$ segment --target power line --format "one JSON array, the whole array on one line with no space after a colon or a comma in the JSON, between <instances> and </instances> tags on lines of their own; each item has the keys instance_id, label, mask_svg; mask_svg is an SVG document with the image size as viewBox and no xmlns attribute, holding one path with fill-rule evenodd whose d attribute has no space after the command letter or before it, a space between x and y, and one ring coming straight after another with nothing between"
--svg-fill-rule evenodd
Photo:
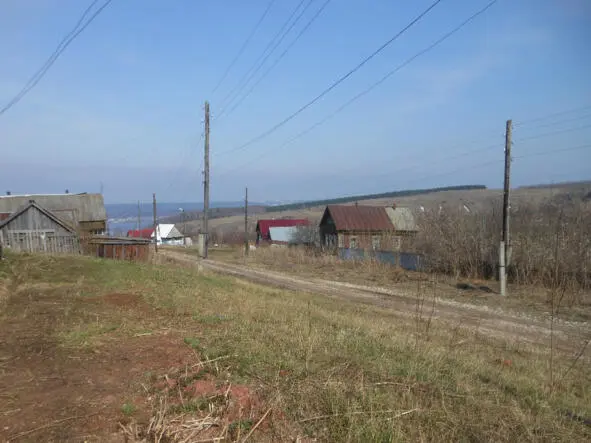
<instances>
[{"instance_id":1,"label":"power line","mask_svg":"<svg viewBox=\"0 0 591 443\"><path fill-rule=\"evenodd\" d=\"M279 38L283 39L285 36L284 31L303 4L306 0L301 0L284 23L280 29L273 37L269 42L263 51L254 63L241 78L234 88L223 98L221 102L222 108L226 108L227 100L231 97L240 89L244 86L245 79L247 84L250 79L249 74L257 67L260 61L267 55L267 51L276 43Z\"/></svg>"},{"instance_id":2,"label":"power line","mask_svg":"<svg viewBox=\"0 0 591 443\"><path fill-rule=\"evenodd\" d=\"M531 157L540 156L556 153L591 148L591 144L583 144L585 145L580 145L566 148L556 149L538 152L512 157L515 159L527 158Z\"/></svg>"},{"instance_id":3,"label":"power line","mask_svg":"<svg viewBox=\"0 0 591 443\"><path fill-rule=\"evenodd\" d=\"M563 120L556 121L554 122L544 123L540 125L537 125L530 127L525 124L520 125L520 127L525 126L525 130L545 128L546 127L550 127L573 122L587 119L591 117L591 112L590 114L582 115L575 117Z\"/></svg>"},{"instance_id":4,"label":"power line","mask_svg":"<svg viewBox=\"0 0 591 443\"><path fill-rule=\"evenodd\" d=\"M519 139L513 140L518 142L521 141L525 141L540 138L551 136L564 133L573 132L586 129L591 128L591 124L586 125L577 127L554 131L535 135L521 138Z\"/></svg>"},{"instance_id":5,"label":"power line","mask_svg":"<svg viewBox=\"0 0 591 443\"><path fill-rule=\"evenodd\" d=\"M237 61L243 53L255 34L258 29L270 10L272 6L276 0L271 0L268 4L264 11L246 39L235 56L214 88L211 94L215 93L222 83L226 78L230 71L234 66Z\"/></svg>"},{"instance_id":6,"label":"power line","mask_svg":"<svg viewBox=\"0 0 591 443\"><path fill-rule=\"evenodd\" d=\"M315 0L309 0L300 13L291 24L287 30L286 30L275 44L264 58L260 62L257 66L255 70L250 74L242 86L236 93L229 101L223 109L218 117L218 119L223 115L225 115L228 108L240 95L250 82L260 70L268 59L278 47L284 39L300 20L307 10Z\"/></svg>"},{"instance_id":7,"label":"power line","mask_svg":"<svg viewBox=\"0 0 591 443\"><path fill-rule=\"evenodd\" d=\"M493 0L484 7L469 17L453 29L431 44L408 59L386 74L376 82L364 90L353 97L330 114L316 123L292 137L278 147L271 149L275 152L289 145L325 123L331 119L355 102L383 83L389 78L419 57L430 51L460 30L491 7L498 0ZM268 154L271 150L265 151L259 156L251 160L250 162L256 161Z\"/></svg>"},{"instance_id":8,"label":"power line","mask_svg":"<svg viewBox=\"0 0 591 443\"><path fill-rule=\"evenodd\" d=\"M110 4L112 0L108 0L92 14L88 20L82 26L82 23L90 11L96 4L99 0L94 0L84 12L74 28L65 36L51 55L42 66L27 82L20 92L0 110L0 116L19 102L29 91L35 87L63 52L79 34L83 32L102 11Z\"/></svg>"},{"instance_id":9,"label":"power line","mask_svg":"<svg viewBox=\"0 0 591 443\"><path fill-rule=\"evenodd\" d=\"M334 82L327 88L314 98L287 117L267 130L245 143L235 148L228 151L223 151L226 153L236 152L245 148L263 139L294 118L306 109L311 106L343 82L360 69L367 63L385 49L392 43L426 15L438 4L443 0L436 0L426 9L401 30L375 50L374 52L365 58L353 68Z\"/></svg>"},{"instance_id":10,"label":"power line","mask_svg":"<svg viewBox=\"0 0 591 443\"><path fill-rule=\"evenodd\" d=\"M235 103L225 115L227 116L233 112L253 91L260 83L282 59L297 42L319 16L330 2L332 0L326 0L323 4L318 10L315 14L301 30L295 38L286 48L273 63L263 74L251 87L247 92L237 103Z\"/></svg>"},{"instance_id":11,"label":"power line","mask_svg":"<svg viewBox=\"0 0 591 443\"><path fill-rule=\"evenodd\" d=\"M591 109L591 105L586 105L586 106L574 108L557 112L534 118L522 121L519 121L513 124L513 126L519 126L548 119L554 117Z\"/></svg>"}]
</instances>

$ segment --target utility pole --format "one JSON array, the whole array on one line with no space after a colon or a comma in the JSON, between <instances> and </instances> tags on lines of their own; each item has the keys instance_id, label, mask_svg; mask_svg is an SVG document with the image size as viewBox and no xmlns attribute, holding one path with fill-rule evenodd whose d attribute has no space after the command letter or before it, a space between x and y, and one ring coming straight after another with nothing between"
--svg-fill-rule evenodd
<instances>
[{"instance_id":1,"label":"utility pole","mask_svg":"<svg viewBox=\"0 0 591 443\"><path fill-rule=\"evenodd\" d=\"M153 197L153 220L154 238L155 252L158 252L157 235L157 210L156 195L154 192Z\"/></svg>"},{"instance_id":2,"label":"utility pole","mask_svg":"<svg viewBox=\"0 0 591 443\"><path fill-rule=\"evenodd\" d=\"M210 124L209 102L205 100L205 133L204 138L205 142L204 147L204 196L203 219L203 258L207 258L208 254L208 240L209 234L208 229L209 195L209 187L210 183L209 176L209 146Z\"/></svg>"},{"instance_id":3,"label":"utility pole","mask_svg":"<svg viewBox=\"0 0 591 443\"><path fill-rule=\"evenodd\" d=\"M507 276L507 267L510 265L511 251L509 230L510 212L510 174L511 156L512 134L512 120L507 120L506 125L505 148L504 190L503 197L503 208L502 239L500 245L499 255L500 265L500 291L502 296L506 296Z\"/></svg>"},{"instance_id":4,"label":"utility pole","mask_svg":"<svg viewBox=\"0 0 591 443\"><path fill-rule=\"evenodd\" d=\"M246 257L249 253L248 231L248 189L246 186L245 191L245 204L244 225L244 237L245 255Z\"/></svg>"},{"instance_id":5,"label":"utility pole","mask_svg":"<svg viewBox=\"0 0 591 443\"><path fill-rule=\"evenodd\" d=\"M138 236L141 229L141 215L140 202L138 199L138 211L137 224Z\"/></svg>"}]
</instances>

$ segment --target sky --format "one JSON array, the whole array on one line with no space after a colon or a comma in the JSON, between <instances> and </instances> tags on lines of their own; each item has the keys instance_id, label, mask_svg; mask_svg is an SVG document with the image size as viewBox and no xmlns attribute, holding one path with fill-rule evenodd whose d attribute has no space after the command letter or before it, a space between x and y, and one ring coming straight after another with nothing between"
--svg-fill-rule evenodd
<instances>
[{"instance_id":1,"label":"sky","mask_svg":"<svg viewBox=\"0 0 591 443\"><path fill-rule=\"evenodd\" d=\"M434 1L330 0L296 42L296 37L321 8L326 0L304 0L294 18L303 10L301 18L267 58L260 56L302 0L275 0L227 76L226 72L271 0L114 0L68 47L34 89L0 117L0 193L104 192L108 204L150 200L154 191L160 201L202 201L204 102L210 101L211 200L241 200L247 185L252 201L291 201L463 184L483 184L492 188L502 187L505 127L507 119L513 119L512 186L591 179L591 0L499 0L491 8L436 47L413 60L375 88L320 125L313 126L486 5L488 0L443 0L423 18L326 95L285 124L249 145L244 144L267 132L327 88L412 21ZM76 23L91 0L1 0L0 11L0 108L12 99ZM245 95L270 66L270 70L231 113L233 91ZM265 62L244 89L238 87L259 59ZM309 132L286 145L288 140L312 127Z\"/></svg>"}]
</instances>

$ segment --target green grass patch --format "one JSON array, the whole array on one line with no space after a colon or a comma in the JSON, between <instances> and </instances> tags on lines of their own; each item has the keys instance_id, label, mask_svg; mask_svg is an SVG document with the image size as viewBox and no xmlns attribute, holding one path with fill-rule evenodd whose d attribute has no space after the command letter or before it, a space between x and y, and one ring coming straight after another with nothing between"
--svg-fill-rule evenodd
<instances>
[{"instance_id":1,"label":"green grass patch","mask_svg":"<svg viewBox=\"0 0 591 443\"><path fill-rule=\"evenodd\" d=\"M372 442L412 441L584 441L591 439L591 430L581 422L565 418L564 410L586 417L591 416L591 373L584 358L575 364L570 356L554 355L554 384L550 385L549 358L547 351L481 336L475 330L455 329L434 320L429 335L418 335L412 312L406 319L385 309L304 293L272 289L176 266L158 266L82 258L45 258L20 256L13 258L12 271L8 272L5 263L0 264L0 275L18 272L20 282L72 282L85 294L101 295L110 292L140 293L154 310L154 314L143 311L123 313L113 308L93 322L94 307L75 308L68 316L56 320L60 325L62 344L79 347L88 346L108 336L127 339L133 331L172 330L203 357L220 358L220 370L228 381L258 387L262 398L273 406L273 414L283 412L298 435L307 435L322 441ZM202 398L171 407L178 413L198 413L206 411L215 398ZM68 301L75 304L83 298L74 290L67 292ZM240 422L233 422L235 432L244 435L249 429ZM280 434L274 441L290 441L294 435ZM13 315L27 306L14 304L9 314ZM510 358L512 365L504 366L497 362ZM143 379L154 379L154 374L144 375ZM205 374L200 372L187 385Z\"/></svg>"}]
</instances>

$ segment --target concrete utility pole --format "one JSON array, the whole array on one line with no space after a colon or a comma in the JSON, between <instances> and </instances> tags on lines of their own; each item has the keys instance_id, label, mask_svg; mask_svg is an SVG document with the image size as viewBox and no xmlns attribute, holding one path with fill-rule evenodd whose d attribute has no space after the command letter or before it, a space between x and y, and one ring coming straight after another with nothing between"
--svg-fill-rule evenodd
<instances>
[{"instance_id":1,"label":"concrete utility pole","mask_svg":"<svg viewBox=\"0 0 591 443\"><path fill-rule=\"evenodd\" d=\"M246 186L245 191L245 204L244 225L244 237L245 255L246 257L249 253L248 228L248 189Z\"/></svg>"},{"instance_id":2,"label":"concrete utility pole","mask_svg":"<svg viewBox=\"0 0 591 443\"><path fill-rule=\"evenodd\" d=\"M209 187L210 183L209 176L209 146L210 124L210 113L208 100L205 103L205 133L204 137L205 141L204 148L204 196L203 219L203 258L207 258L208 254L208 229L209 195Z\"/></svg>"},{"instance_id":3,"label":"concrete utility pole","mask_svg":"<svg viewBox=\"0 0 591 443\"><path fill-rule=\"evenodd\" d=\"M137 230L140 231L141 229L141 215L140 202L138 199L138 211L137 226Z\"/></svg>"},{"instance_id":4,"label":"concrete utility pole","mask_svg":"<svg viewBox=\"0 0 591 443\"><path fill-rule=\"evenodd\" d=\"M156 195L154 192L153 197L153 220L154 238L155 252L158 252L157 235L157 210Z\"/></svg>"},{"instance_id":5,"label":"concrete utility pole","mask_svg":"<svg viewBox=\"0 0 591 443\"><path fill-rule=\"evenodd\" d=\"M502 236L499 253L500 269L500 291L502 296L506 296L507 276L507 267L510 265L511 251L509 230L510 212L510 174L511 156L512 134L512 120L507 120L506 125L505 150L504 188L503 199L503 215Z\"/></svg>"}]
</instances>

